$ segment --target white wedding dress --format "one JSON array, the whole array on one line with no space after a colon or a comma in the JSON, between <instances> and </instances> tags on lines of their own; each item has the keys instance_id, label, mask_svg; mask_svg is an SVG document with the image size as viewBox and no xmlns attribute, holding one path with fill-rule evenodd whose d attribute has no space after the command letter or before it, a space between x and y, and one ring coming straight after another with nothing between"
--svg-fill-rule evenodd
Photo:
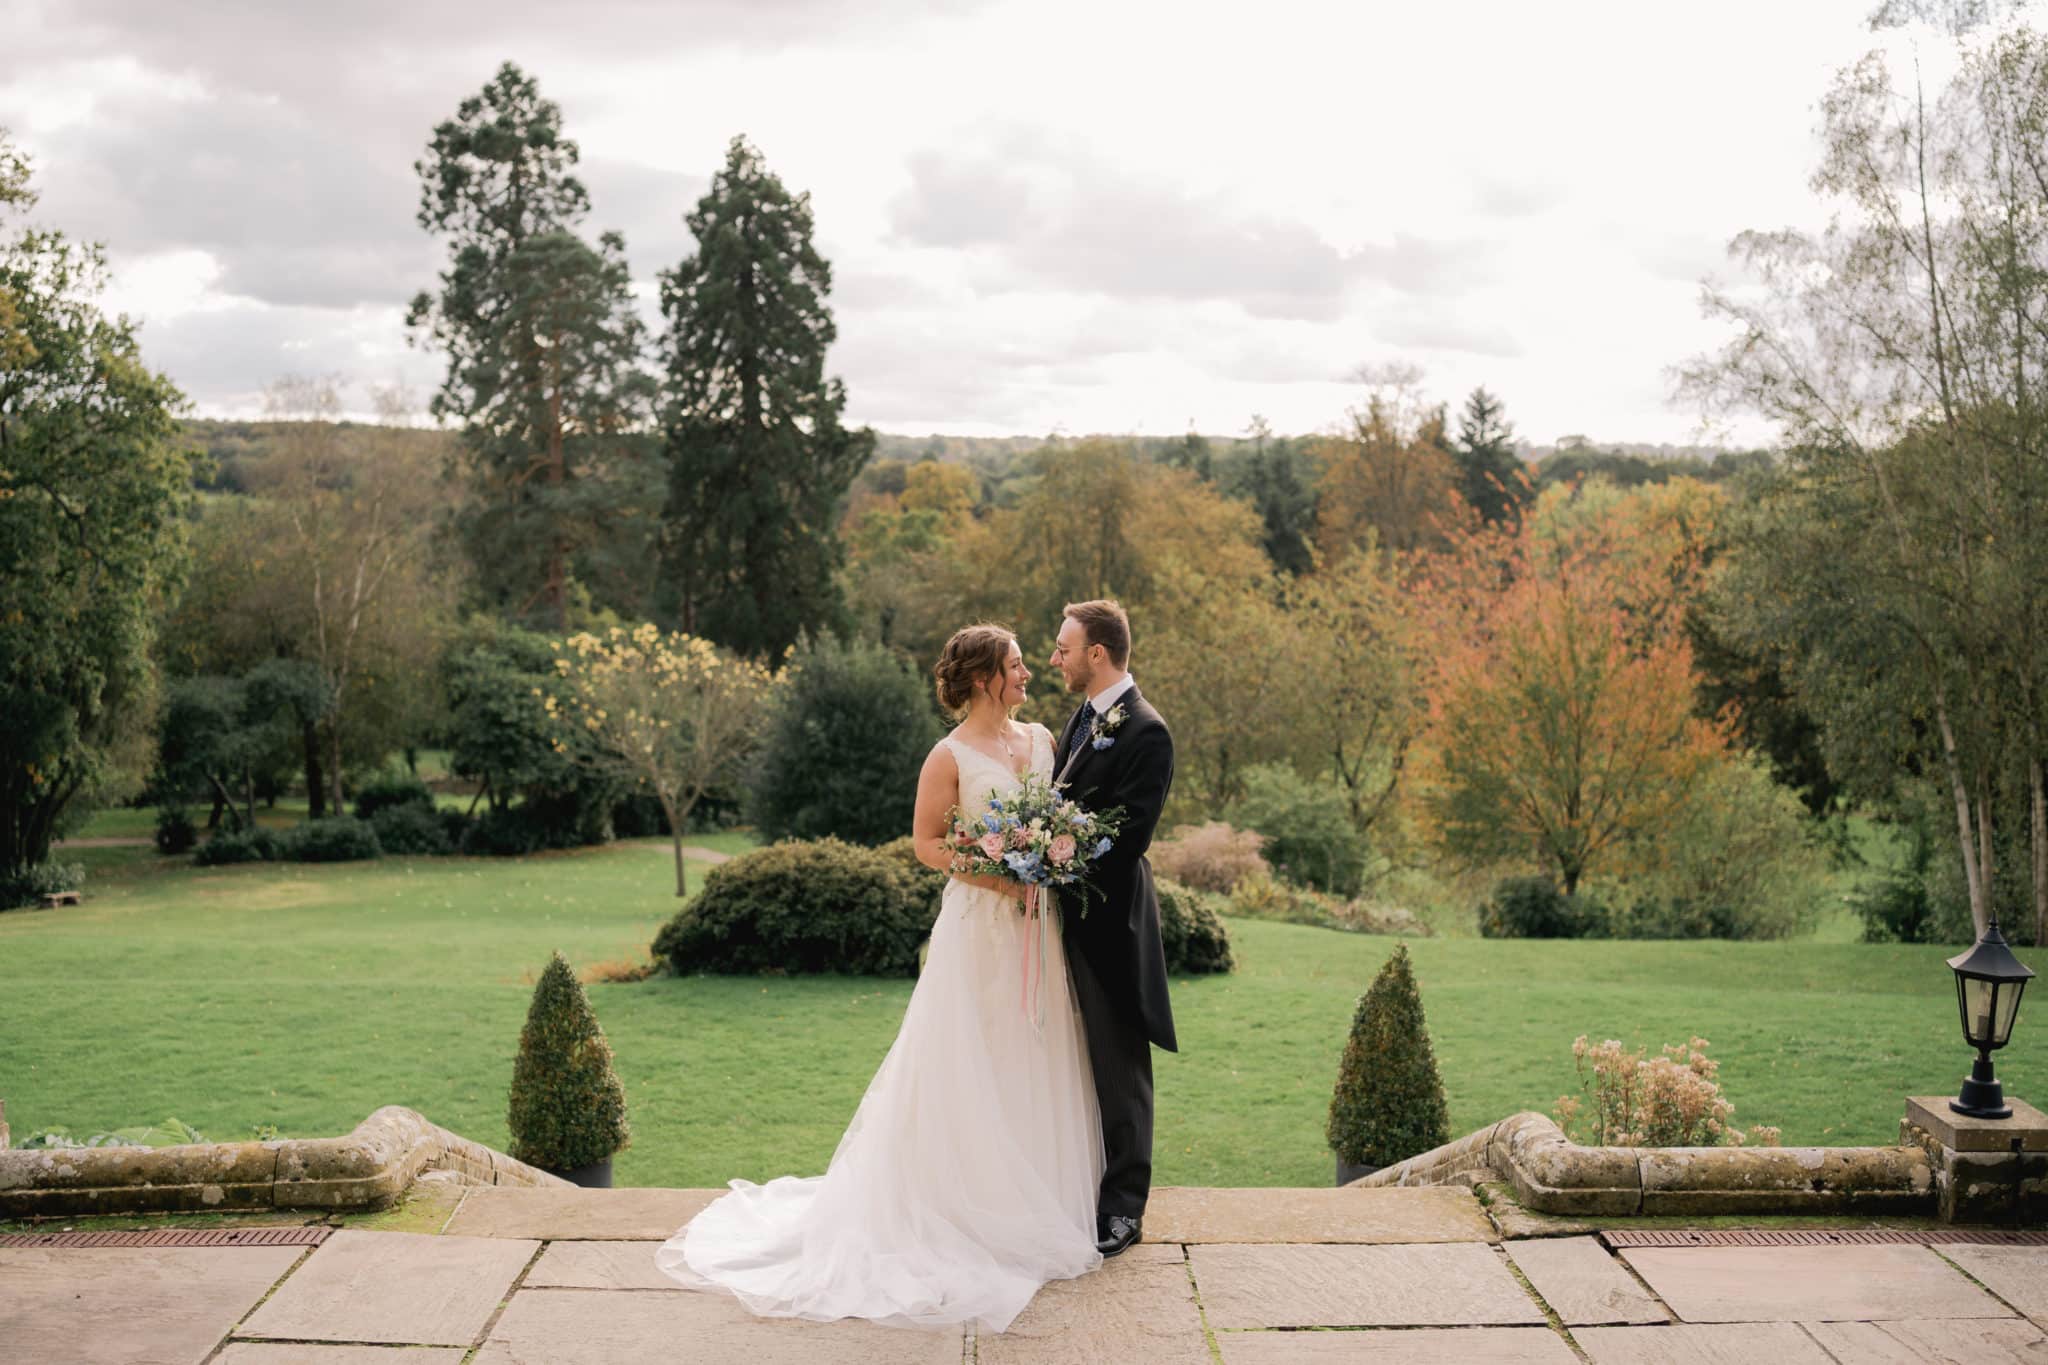
<instances>
[{"instance_id":1,"label":"white wedding dress","mask_svg":"<svg viewBox=\"0 0 2048 1365\"><path fill-rule=\"evenodd\" d=\"M1042 937L1015 900L950 879L903 1023L822 1177L778 1177L761 1186L741 1179L656 1251L659 1269L688 1287L729 1291L756 1314L826 1320L854 1317L900 1326L942 1327L973 1321L984 1331L1002 1332L1045 1282L1096 1269L1095 1212L1105 1157L1089 1061L1056 918ZM1005 764L950 736L945 742L958 764L961 808L973 817L986 811L990 795L1019 785ZM1032 768L1050 775L1054 741L1044 727L1032 726ZM1043 1030L1023 985L1042 950Z\"/></svg>"}]
</instances>

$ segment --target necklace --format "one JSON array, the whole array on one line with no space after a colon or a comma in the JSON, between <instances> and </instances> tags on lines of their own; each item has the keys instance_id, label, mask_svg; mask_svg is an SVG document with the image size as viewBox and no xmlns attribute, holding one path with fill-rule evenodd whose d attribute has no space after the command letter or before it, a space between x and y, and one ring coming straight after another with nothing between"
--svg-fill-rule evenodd
<instances>
[{"instance_id":1,"label":"necklace","mask_svg":"<svg viewBox=\"0 0 2048 1365\"><path fill-rule=\"evenodd\" d=\"M994 736L1005 756L1004 762L1013 773L1017 770L1016 754L1008 734L1010 727L1006 722L1001 730L997 731Z\"/></svg>"}]
</instances>

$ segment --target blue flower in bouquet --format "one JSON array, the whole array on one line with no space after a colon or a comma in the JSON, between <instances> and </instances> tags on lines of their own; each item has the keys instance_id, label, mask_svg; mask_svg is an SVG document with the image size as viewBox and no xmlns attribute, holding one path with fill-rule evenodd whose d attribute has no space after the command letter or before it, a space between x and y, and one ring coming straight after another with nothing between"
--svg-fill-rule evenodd
<instances>
[{"instance_id":1,"label":"blue flower in bouquet","mask_svg":"<svg viewBox=\"0 0 2048 1365\"><path fill-rule=\"evenodd\" d=\"M1042 879L1043 863L1041 855L1034 851L1016 851L1005 854L1005 861L1019 880L1029 883L1035 883Z\"/></svg>"},{"instance_id":2,"label":"blue flower in bouquet","mask_svg":"<svg viewBox=\"0 0 2048 1365\"><path fill-rule=\"evenodd\" d=\"M1106 837L1096 843L1092 856L1094 858L1101 858L1112 846L1112 840Z\"/></svg>"}]
</instances>

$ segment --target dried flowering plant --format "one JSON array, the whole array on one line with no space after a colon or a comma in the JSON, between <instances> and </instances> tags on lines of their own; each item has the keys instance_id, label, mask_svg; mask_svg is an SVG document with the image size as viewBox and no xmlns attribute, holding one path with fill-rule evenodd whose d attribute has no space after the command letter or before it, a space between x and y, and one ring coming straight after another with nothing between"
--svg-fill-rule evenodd
<instances>
[{"instance_id":1,"label":"dried flowering plant","mask_svg":"<svg viewBox=\"0 0 2048 1365\"><path fill-rule=\"evenodd\" d=\"M1763 1146L1779 1145L1779 1128L1755 1124L1745 1134L1730 1123L1735 1106L1721 1093L1717 1077L1719 1061L1706 1056L1707 1040L1695 1036L1688 1044L1666 1045L1657 1056L1647 1056L1647 1048L1627 1049L1616 1039L1592 1045L1584 1034L1572 1046L1583 1095L1560 1097L1554 1109L1558 1122L1575 1141L1598 1146L1663 1147L1740 1145L1746 1141Z\"/></svg>"}]
</instances>

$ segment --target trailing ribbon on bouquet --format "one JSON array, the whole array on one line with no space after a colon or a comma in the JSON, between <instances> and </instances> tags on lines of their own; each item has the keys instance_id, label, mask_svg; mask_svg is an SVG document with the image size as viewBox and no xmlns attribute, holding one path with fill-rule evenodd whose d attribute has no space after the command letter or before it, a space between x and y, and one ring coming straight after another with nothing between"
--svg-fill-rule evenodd
<instances>
[{"instance_id":1,"label":"trailing ribbon on bouquet","mask_svg":"<svg viewBox=\"0 0 2048 1365\"><path fill-rule=\"evenodd\" d=\"M1027 923L1023 944L1020 1008L1038 1036L1043 1037L1044 1014L1043 981L1047 959L1048 892L1044 886L1030 885L1025 890L1024 905L1028 919L1036 921L1035 926Z\"/></svg>"}]
</instances>

